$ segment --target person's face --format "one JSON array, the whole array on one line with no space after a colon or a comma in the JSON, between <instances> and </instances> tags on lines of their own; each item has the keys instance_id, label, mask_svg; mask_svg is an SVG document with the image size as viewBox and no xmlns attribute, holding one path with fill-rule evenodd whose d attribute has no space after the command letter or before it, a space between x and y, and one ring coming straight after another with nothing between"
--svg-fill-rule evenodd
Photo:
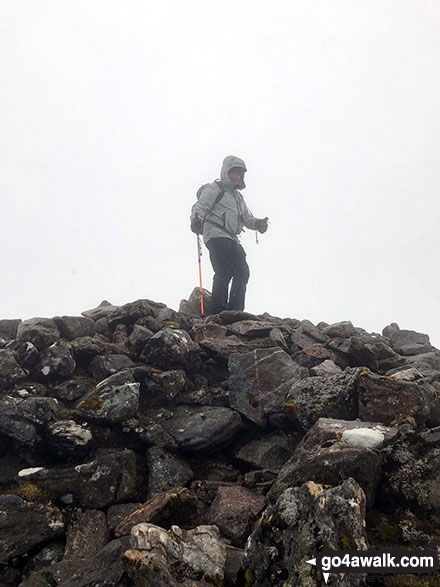
<instances>
[{"instance_id":1,"label":"person's face","mask_svg":"<svg viewBox=\"0 0 440 587\"><path fill-rule=\"evenodd\" d=\"M244 175L244 169L236 167L231 169L228 174L229 178L236 184L240 183Z\"/></svg>"}]
</instances>

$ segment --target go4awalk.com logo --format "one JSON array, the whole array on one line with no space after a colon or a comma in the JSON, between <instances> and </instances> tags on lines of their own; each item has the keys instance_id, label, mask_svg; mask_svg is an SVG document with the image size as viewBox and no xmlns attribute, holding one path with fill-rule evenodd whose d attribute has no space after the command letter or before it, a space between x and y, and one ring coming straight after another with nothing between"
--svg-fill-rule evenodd
<instances>
[{"instance_id":1,"label":"go4awalk.com logo","mask_svg":"<svg viewBox=\"0 0 440 587\"><path fill-rule=\"evenodd\" d=\"M344 573L392 574L396 573L403 574L409 573L414 574L431 574L439 570L439 559L437 550L428 548L415 550L411 549L367 550L348 550L344 551L330 550L327 546L317 557L306 562L317 567L323 574L326 585L331 573Z\"/></svg>"}]
</instances>

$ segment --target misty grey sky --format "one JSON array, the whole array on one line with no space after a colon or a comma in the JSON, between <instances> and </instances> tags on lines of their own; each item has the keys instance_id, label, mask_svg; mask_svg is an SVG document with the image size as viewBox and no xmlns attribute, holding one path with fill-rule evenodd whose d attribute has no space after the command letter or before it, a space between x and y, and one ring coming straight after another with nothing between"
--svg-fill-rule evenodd
<instances>
[{"instance_id":1,"label":"misty grey sky","mask_svg":"<svg viewBox=\"0 0 440 587\"><path fill-rule=\"evenodd\" d=\"M218 177L223 158L231 153L245 159L248 169L245 199L256 217L269 216L271 224L257 246L254 233L247 230L242 239L251 269L246 310L332 323L346 319L370 331L380 332L390 322L430 334L432 343L440 348L439 201L440 104L440 4L433 0L334 0L263 0L184 1L112 0L0 0L0 179L2 255L0 318L29 318L35 316L75 315L106 300L119 305L142 297L164 302L176 309L198 283L195 236L189 230L189 212L199 186ZM204 287L211 288L212 273L206 249L203 258Z\"/></svg>"}]
</instances>

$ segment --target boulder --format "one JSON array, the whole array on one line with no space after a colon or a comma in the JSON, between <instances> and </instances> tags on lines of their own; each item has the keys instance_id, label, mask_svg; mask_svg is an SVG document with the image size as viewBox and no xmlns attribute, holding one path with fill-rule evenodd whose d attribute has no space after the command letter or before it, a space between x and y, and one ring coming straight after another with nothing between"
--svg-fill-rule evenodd
<instances>
[{"instance_id":1,"label":"boulder","mask_svg":"<svg viewBox=\"0 0 440 587\"><path fill-rule=\"evenodd\" d=\"M109 355L101 355L95 356L89 364L88 368L92 376L98 379L104 379L121 371L135 367L135 363L127 356L123 354L111 354Z\"/></svg>"},{"instance_id":2,"label":"boulder","mask_svg":"<svg viewBox=\"0 0 440 587\"><path fill-rule=\"evenodd\" d=\"M20 342L15 340L8 343L5 347L5 349L12 353L15 359L23 369L32 370L37 363L40 357L39 353L35 346L30 342Z\"/></svg>"},{"instance_id":3,"label":"boulder","mask_svg":"<svg viewBox=\"0 0 440 587\"><path fill-rule=\"evenodd\" d=\"M208 524L215 524L223 535L232 540L233 545L239 547L243 547L251 530L251 525L261 511L265 506L264 496L256 495L244 487L238 486L225 486L218 489L217 494L206 515L206 520Z\"/></svg>"},{"instance_id":4,"label":"boulder","mask_svg":"<svg viewBox=\"0 0 440 587\"><path fill-rule=\"evenodd\" d=\"M249 344L240 340L235 336L230 336L224 339L212 338L214 339L207 338L199 342L200 346L206 354L221 365L227 366L230 358L233 353L248 353L251 349ZM210 327L213 324L209 324Z\"/></svg>"},{"instance_id":5,"label":"boulder","mask_svg":"<svg viewBox=\"0 0 440 587\"><path fill-rule=\"evenodd\" d=\"M295 364L289 355L282 350L278 349L262 349L244 354L232 354L229 360L230 377L228 382L229 388L230 405L249 419L260 426L264 426L270 416L284 412L285 394L294 381L300 380L304 375L302 368Z\"/></svg>"},{"instance_id":6,"label":"boulder","mask_svg":"<svg viewBox=\"0 0 440 587\"><path fill-rule=\"evenodd\" d=\"M57 383L52 386L49 392L51 396L63 401L71 402L79 399L91 391L95 388L95 382L89 378L79 377L78 378L65 381L61 383Z\"/></svg>"},{"instance_id":7,"label":"boulder","mask_svg":"<svg viewBox=\"0 0 440 587\"><path fill-rule=\"evenodd\" d=\"M152 524L139 524L133 528L130 539L131 549L124 553L123 565L136 587L151 585L158 587L192 587L205 584L204 578L210 582L219 585L223 584L224 574L224 569L226 562L226 546L220 537L218 528L214 526L200 526L188 531L183 530L175 525L169 532Z\"/></svg>"},{"instance_id":8,"label":"boulder","mask_svg":"<svg viewBox=\"0 0 440 587\"><path fill-rule=\"evenodd\" d=\"M165 370L189 367L198 349L198 345L194 343L188 333L183 330L168 328L164 328L151 337L147 343L141 356L140 360L148 364Z\"/></svg>"},{"instance_id":9,"label":"boulder","mask_svg":"<svg viewBox=\"0 0 440 587\"><path fill-rule=\"evenodd\" d=\"M70 341L77 338L86 337L94 337L96 330L94 321L90 318L82 316L63 316L61 317L54 317L53 319L58 328L62 337Z\"/></svg>"},{"instance_id":10,"label":"boulder","mask_svg":"<svg viewBox=\"0 0 440 587\"><path fill-rule=\"evenodd\" d=\"M108 325L113 332L118 324L123 324L127 326L133 326L140 318L148 316L154 316L157 304L142 299L128 303L116 309L108 318Z\"/></svg>"},{"instance_id":11,"label":"boulder","mask_svg":"<svg viewBox=\"0 0 440 587\"><path fill-rule=\"evenodd\" d=\"M360 373L359 369L349 368L337 375L308 377L293 383L284 395L284 410L295 425L306 431L320 418L325 417L352 420L358 416L357 390Z\"/></svg>"},{"instance_id":12,"label":"boulder","mask_svg":"<svg viewBox=\"0 0 440 587\"><path fill-rule=\"evenodd\" d=\"M49 423L46 429L46 439L48 448L57 458L68 460L74 458L80 458L85 456L88 452L90 444L92 440L92 434L86 426L78 424L71 420L60 420L58 421Z\"/></svg>"},{"instance_id":13,"label":"boulder","mask_svg":"<svg viewBox=\"0 0 440 587\"><path fill-rule=\"evenodd\" d=\"M140 355L149 339L154 335L153 331L140 325L135 324L131 333L128 339L129 347L136 355Z\"/></svg>"},{"instance_id":14,"label":"boulder","mask_svg":"<svg viewBox=\"0 0 440 587\"><path fill-rule=\"evenodd\" d=\"M380 450L395 440L397 429L390 429L376 423L369 423L358 421L349 421L321 418L307 434L297 448L288 462L282 468L276 480L269 493L269 497L272 501L278 498L288 487L299 486L307 479L322 484L337 485L345 479L352 476L363 489L371 506L374 501L375 493L379 479L382 462Z\"/></svg>"},{"instance_id":15,"label":"boulder","mask_svg":"<svg viewBox=\"0 0 440 587\"><path fill-rule=\"evenodd\" d=\"M186 485L193 479L194 475L189 465L184 460L173 454L159 447L155 446L147 449L148 481L147 499L159 493L178 487L182 487Z\"/></svg>"},{"instance_id":16,"label":"boulder","mask_svg":"<svg viewBox=\"0 0 440 587\"><path fill-rule=\"evenodd\" d=\"M356 335L357 333L356 329L350 321L343 321L341 322L335 323L327 326L322 329L322 332L327 336L331 338L341 338L346 339Z\"/></svg>"},{"instance_id":17,"label":"boulder","mask_svg":"<svg viewBox=\"0 0 440 587\"><path fill-rule=\"evenodd\" d=\"M6 388L10 387L15 383L23 379L27 376L27 371L23 370L19 363L16 360L13 353L9 350L5 349L0 349L0 388Z\"/></svg>"},{"instance_id":18,"label":"boulder","mask_svg":"<svg viewBox=\"0 0 440 587\"><path fill-rule=\"evenodd\" d=\"M395 329L389 333L389 344L395 351L401 355L408 356L431 352L433 349L428 335L409 330Z\"/></svg>"},{"instance_id":19,"label":"boulder","mask_svg":"<svg viewBox=\"0 0 440 587\"><path fill-rule=\"evenodd\" d=\"M62 515L58 508L37 503L27 502L15 495L0 495L0 529L1 533L0 548L0 562L4 563L12 558L26 553L36 546L64 533L65 527Z\"/></svg>"},{"instance_id":20,"label":"boulder","mask_svg":"<svg viewBox=\"0 0 440 587\"><path fill-rule=\"evenodd\" d=\"M65 551L61 566L68 566L70 571L74 568L79 569L94 558L106 545L110 539L110 534L107 525L105 512L93 509L84 511L78 510L74 511L67 530ZM69 579L66 575L65 580Z\"/></svg>"},{"instance_id":21,"label":"boulder","mask_svg":"<svg viewBox=\"0 0 440 587\"><path fill-rule=\"evenodd\" d=\"M243 426L241 419L238 413L228 408L218 407L178 406L170 417L162 422L162 426L174 439L181 450L188 452L210 451L218 449L231 441L235 435Z\"/></svg>"},{"instance_id":22,"label":"boulder","mask_svg":"<svg viewBox=\"0 0 440 587\"><path fill-rule=\"evenodd\" d=\"M111 424L128 420L134 417L138 409L139 403L139 390L140 384L135 381L133 376L130 371L122 371L105 379L98 384L95 389L83 396L77 405L76 409L80 415L89 420L100 421Z\"/></svg>"},{"instance_id":23,"label":"boulder","mask_svg":"<svg viewBox=\"0 0 440 587\"><path fill-rule=\"evenodd\" d=\"M115 306L106 300L104 300L99 306L93 309L82 312L81 315L91 319L95 321L95 322L101 319L106 319L110 316L116 311L118 310L118 306Z\"/></svg>"},{"instance_id":24,"label":"boulder","mask_svg":"<svg viewBox=\"0 0 440 587\"><path fill-rule=\"evenodd\" d=\"M57 326L54 320L46 318L34 318L20 322L17 328L16 340L24 342L30 342L40 351L50 346L61 338L61 335Z\"/></svg>"},{"instance_id":25,"label":"boulder","mask_svg":"<svg viewBox=\"0 0 440 587\"><path fill-rule=\"evenodd\" d=\"M7 396L0 401L0 433L5 436L14 440L28 448L34 449L38 447L43 439L44 425L51 421L54 415L60 408L59 402L55 398L41 397L28 397L24 399L15 398Z\"/></svg>"},{"instance_id":26,"label":"boulder","mask_svg":"<svg viewBox=\"0 0 440 587\"><path fill-rule=\"evenodd\" d=\"M141 410L146 410L152 407L168 406L173 403L176 399L183 391L187 384L187 378L184 370L179 369L156 373L155 371L150 372L144 380L141 390Z\"/></svg>"},{"instance_id":27,"label":"boulder","mask_svg":"<svg viewBox=\"0 0 440 587\"><path fill-rule=\"evenodd\" d=\"M259 469L272 468L278 468L285 464L292 454L296 444L293 439L278 435L273 435L266 438L253 440L245 445L236 453L235 458L242 466Z\"/></svg>"},{"instance_id":28,"label":"boulder","mask_svg":"<svg viewBox=\"0 0 440 587\"><path fill-rule=\"evenodd\" d=\"M301 349L318 344L322 344L326 343L329 339L329 337L308 321L304 321L291 333L291 340L295 345Z\"/></svg>"},{"instance_id":29,"label":"boulder","mask_svg":"<svg viewBox=\"0 0 440 587\"><path fill-rule=\"evenodd\" d=\"M17 332L18 327L21 322L21 319L0 319L0 337L1 337L7 340L12 340L16 338Z\"/></svg>"},{"instance_id":30,"label":"boulder","mask_svg":"<svg viewBox=\"0 0 440 587\"><path fill-rule=\"evenodd\" d=\"M423 425L430 414L430 405L435 397L435 391L426 383L411 382L403 380L395 380L391 377L378 376L367 369L362 369L359 378L358 386L359 402L359 416L362 420L379 422L388 425L401 417L413 417L418 425Z\"/></svg>"},{"instance_id":31,"label":"boulder","mask_svg":"<svg viewBox=\"0 0 440 587\"><path fill-rule=\"evenodd\" d=\"M313 376L324 376L337 375L342 372L341 368L337 365L330 359L326 359L321 363L319 365L315 366L310 369L310 374Z\"/></svg>"},{"instance_id":32,"label":"boulder","mask_svg":"<svg viewBox=\"0 0 440 587\"><path fill-rule=\"evenodd\" d=\"M40 353L40 359L33 371L33 375L37 380L45 382L52 382L69 378L73 376L76 368L76 363L73 357L70 345L59 341L44 349Z\"/></svg>"},{"instance_id":33,"label":"boulder","mask_svg":"<svg viewBox=\"0 0 440 587\"><path fill-rule=\"evenodd\" d=\"M41 468L24 470L19 473L19 478L27 483L31 483L61 499L70 496L80 507L92 509L101 509L115 503L133 500L137 498L137 484L136 459L135 455L131 450L125 449L102 454L97 456L94 460L73 467Z\"/></svg>"},{"instance_id":34,"label":"boulder","mask_svg":"<svg viewBox=\"0 0 440 587\"><path fill-rule=\"evenodd\" d=\"M365 524L365 514L366 502L364 493L356 482L349 478L336 487L326 489L322 485L309 481L298 487L290 487L280 495L275 505L264 511L248 540L245 547L243 566L249 584L260 585L300 585L304 587L314 587L319 580L314 566L307 562L319 554L323 545L335 550L346 549L363 550L368 548ZM365 585L364 575L349 575L332 577L332 584L348 587Z\"/></svg>"},{"instance_id":35,"label":"boulder","mask_svg":"<svg viewBox=\"0 0 440 587\"><path fill-rule=\"evenodd\" d=\"M111 506L107 509L106 515L107 525L110 532L113 533L118 525L126 518L135 511L139 509L143 505L139 502L135 502L133 503L127 503L115 504Z\"/></svg>"},{"instance_id":36,"label":"boulder","mask_svg":"<svg viewBox=\"0 0 440 587\"><path fill-rule=\"evenodd\" d=\"M195 287L189 296L188 300L183 299L180 303L179 308L179 312L193 316L201 316L200 289L199 287ZM202 291L203 299L204 315L206 316L210 314L212 300L212 296L210 292L203 288Z\"/></svg>"}]
</instances>

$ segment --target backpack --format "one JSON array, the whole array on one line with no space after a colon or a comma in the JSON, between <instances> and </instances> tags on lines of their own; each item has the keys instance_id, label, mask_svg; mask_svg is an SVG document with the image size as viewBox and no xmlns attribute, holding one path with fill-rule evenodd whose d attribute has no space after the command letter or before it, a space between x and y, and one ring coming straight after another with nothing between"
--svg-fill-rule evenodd
<instances>
[{"instance_id":1,"label":"backpack","mask_svg":"<svg viewBox=\"0 0 440 587\"><path fill-rule=\"evenodd\" d=\"M212 205L207 212L207 216L221 200L223 197L225 193L225 189L220 181L221 180L215 180L215 182L220 189L219 193L216 197L213 204ZM198 201L204 189L209 186L213 184L211 183L206 183L208 184L204 184L198 189L196 195ZM192 208L193 209L196 204L194 204ZM212 222L212 224L218 224L213 222ZM218 225L219 226L224 229L225 228ZM202 233L203 235L203 229L202 231L201 235Z\"/></svg>"}]
</instances>

